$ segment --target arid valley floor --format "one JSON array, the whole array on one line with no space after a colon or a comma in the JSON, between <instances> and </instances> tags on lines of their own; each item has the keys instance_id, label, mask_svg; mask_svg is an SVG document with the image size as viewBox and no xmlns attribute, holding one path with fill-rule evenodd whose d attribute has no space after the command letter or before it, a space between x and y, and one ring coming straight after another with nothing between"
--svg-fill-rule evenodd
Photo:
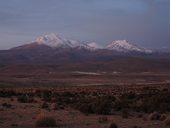
<instances>
[{"instance_id":1,"label":"arid valley floor","mask_svg":"<svg viewBox=\"0 0 170 128\"><path fill-rule=\"evenodd\" d=\"M168 128L167 119L170 114L170 72L158 72L126 73L114 72L110 73L102 72L79 72L58 72L30 73L26 72L22 73L0 73L0 128L10 128L14 127L19 128L31 128L36 127L37 117L40 114L49 116L56 120L56 127L71 128L109 128L111 123L115 123L120 128Z\"/></svg>"}]
</instances>

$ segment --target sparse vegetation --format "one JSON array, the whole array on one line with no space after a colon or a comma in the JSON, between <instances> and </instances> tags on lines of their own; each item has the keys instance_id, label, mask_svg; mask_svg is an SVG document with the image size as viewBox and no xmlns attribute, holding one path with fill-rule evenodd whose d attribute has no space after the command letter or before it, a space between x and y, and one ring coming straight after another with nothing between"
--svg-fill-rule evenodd
<instances>
[{"instance_id":1,"label":"sparse vegetation","mask_svg":"<svg viewBox=\"0 0 170 128\"><path fill-rule=\"evenodd\" d=\"M161 114L157 112L154 112L150 114L149 117L150 120L160 120L161 116Z\"/></svg>"},{"instance_id":2,"label":"sparse vegetation","mask_svg":"<svg viewBox=\"0 0 170 128\"><path fill-rule=\"evenodd\" d=\"M128 118L129 114L127 110L123 110L122 113L122 118Z\"/></svg>"},{"instance_id":3,"label":"sparse vegetation","mask_svg":"<svg viewBox=\"0 0 170 128\"><path fill-rule=\"evenodd\" d=\"M81 112L86 113L93 113L106 115L111 113L111 112L113 105L114 98L112 97L104 97L106 96L102 97L104 96L100 97L101 96L93 98L87 97L85 97L81 99L80 100L78 103L77 105L76 103L76 108L80 110Z\"/></svg>"},{"instance_id":4,"label":"sparse vegetation","mask_svg":"<svg viewBox=\"0 0 170 128\"><path fill-rule=\"evenodd\" d=\"M55 110L59 109L58 105L56 104L58 103L52 103L51 105L51 109L54 110Z\"/></svg>"},{"instance_id":5,"label":"sparse vegetation","mask_svg":"<svg viewBox=\"0 0 170 128\"><path fill-rule=\"evenodd\" d=\"M41 93L41 97L43 101L50 102L51 102L52 94L52 92L47 90L43 90Z\"/></svg>"},{"instance_id":6,"label":"sparse vegetation","mask_svg":"<svg viewBox=\"0 0 170 128\"><path fill-rule=\"evenodd\" d=\"M99 117L98 120L99 123L107 123L108 122L108 118L105 116L101 116L103 117Z\"/></svg>"},{"instance_id":7,"label":"sparse vegetation","mask_svg":"<svg viewBox=\"0 0 170 128\"><path fill-rule=\"evenodd\" d=\"M42 127L56 127L57 126L56 121L53 117L48 116L44 114L39 114L36 119L35 126Z\"/></svg>"},{"instance_id":8,"label":"sparse vegetation","mask_svg":"<svg viewBox=\"0 0 170 128\"><path fill-rule=\"evenodd\" d=\"M23 95L18 96L17 98L18 102L23 103L33 103L34 101L33 97L23 94Z\"/></svg>"},{"instance_id":9,"label":"sparse vegetation","mask_svg":"<svg viewBox=\"0 0 170 128\"><path fill-rule=\"evenodd\" d=\"M10 98L12 96L16 96L17 95L15 91L11 90L7 89L9 90L3 89L1 89L0 92L0 97L5 97Z\"/></svg>"},{"instance_id":10,"label":"sparse vegetation","mask_svg":"<svg viewBox=\"0 0 170 128\"><path fill-rule=\"evenodd\" d=\"M157 87L159 88L152 87L140 86L136 86L129 88L125 89L117 87L109 86L107 88L103 87L98 87L60 87L44 89L38 88L39 89L34 88L17 90L13 89L0 89L0 97L6 101L1 102L0 109L1 112L5 112L7 109L5 108L12 108L7 110L13 111L14 115L16 113L12 110L18 109L20 105L22 106L21 109L24 109L25 113L30 107L33 111L35 108L45 112L52 113L52 112L57 113L63 112L72 113L67 117L72 119L70 120L78 120L79 116L78 115L82 116L88 120L94 116L93 120L96 124L110 127L117 128L117 124L113 123L112 125L108 126L110 121L114 121L114 118L118 117L119 122L123 118L127 118L144 121L148 124L151 122L155 123L154 120L158 122L162 121L161 126L165 124L165 125L169 126L167 116L170 111L169 107L170 99L169 101L170 90L165 88ZM35 125L39 127L43 127L50 126L50 127L57 126L63 120L57 120L59 123L56 124L55 119L46 115L40 115L39 118L35 118L35 116L30 117L33 119L37 119ZM144 125L139 126L138 125L128 125L129 128L140 128ZM20 119L25 119L25 116L19 116L23 114L20 114L16 117ZM93 123L89 122L85 122L89 127ZM123 119L128 122L130 119ZM30 104L20 104L22 103L28 103ZM66 110L60 110L64 108ZM74 111L70 112L69 110ZM117 118L115 121L117 122Z\"/></svg>"},{"instance_id":11,"label":"sparse vegetation","mask_svg":"<svg viewBox=\"0 0 170 128\"><path fill-rule=\"evenodd\" d=\"M63 109L67 106L69 106L82 112L88 114L92 113L105 115L109 115L113 113L113 111L122 111L122 116L123 118L127 118L129 114L123 110L130 111L138 112L153 113L154 111L158 111L163 113L166 112L170 112L170 91L167 89L158 89L148 88L144 87L146 88L141 88L140 90L128 91L123 92L120 94L118 93L108 94L102 91L97 92L86 92L82 90L83 91L76 92L72 91L55 92L55 90L42 90L38 89L28 93L16 92L12 90L0 90L0 97L7 97L16 96L19 103L30 103L35 102L34 97L36 96L40 98L44 101L41 106L41 108L49 108L53 110L59 109ZM48 103L52 104L50 107Z\"/></svg>"},{"instance_id":12,"label":"sparse vegetation","mask_svg":"<svg viewBox=\"0 0 170 128\"><path fill-rule=\"evenodd\" d=\"M168 117L164 120L164 122L166 126L170 126L170 116Z\"/></svg>"},{"instance_id":13,"label":"sparse vegetation","mask_svg":"<svg viewBox=\"0 0 170 128\"><path fill-rule=\"evenodd\" d=\"M49 108L49 104L47 102L44 102L41 104L41 108L45 109Z\"/></svg>"},{"instance_id":14,"label":"sparse vegetation","mask_svg":"<svg viewBox=\"0 0 170 128\"><path fill-rule=\"evenodd\" d=\"M13 106L11 104L7 103L3 103L2 106L6 108L11 108Z\"/></svg>"},{"instance_id":15,"label":"sparse vegetation","mask_svg":"<svg viewBox=\"0 0 170 128\"><path fill-rule=\"evenodd\" d=\"M134 128L141 128L141 127L134 125L136 126L131 127Z\"/></svg>"},{"instance_id":16,"label":"sparse vegetation","mask_svg":"<svg viewBox=\"0 0 170 128\"><path fill-rule=\"evenodd\" d=\"M110 128L118 128L117 124L115 123L111 123L109 127Z\"/></svg>"}]
</instances>

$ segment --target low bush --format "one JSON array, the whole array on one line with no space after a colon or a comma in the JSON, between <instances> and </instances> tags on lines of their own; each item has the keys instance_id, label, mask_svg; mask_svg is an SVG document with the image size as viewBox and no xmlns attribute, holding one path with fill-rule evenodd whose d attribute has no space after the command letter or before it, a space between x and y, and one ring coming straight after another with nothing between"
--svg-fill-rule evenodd
<instances>
[{"instance_id":1,"label":"low bush","mask_svg":"<svg viewBox=\"0 0 170 128\"><path fill-rule=\"evenodd\" d=\"M115 123L111 123L109 127L110 128L118 128L117 124Z\"/></svg>"},{"instance_id":2,"label":"low bush","mask_svg":"<svg viewBox=\"0 0 170 128\"><path fill-rule=\"evenodd\" d=\"M163 121L166 119L166 115L165 114L161 114L160 120Z\"/></svg>"},{"instance_id":3,"label":"low bush","mask_svg":"<svg viewBox=\"0 0 170 128\"><path fill-rule=\"evenodd\" d=\"M50 107L52 110L56 110L59 109L59 105L58 107L57 103L52 103Z\"/></svg>"},{"instance_id":4,"label":"low bush","mask_svg":"<svg viewBox=\"0 0 170 128\"><path fill-rule=\"evenodd\" d=\"M154 112L150 114L149 117L150 120L160 120L161 114L157 112Z\"/></svg>"},{"instance_id":5,"label":"low bush","mask_svg":"<svg viewBox=\"0 0 170 128\"><path fill-rule=\"evenodd\" d=\"M43 102L40 107L44 109L49 108L49 107L48 103L44 102Z\"/></svg>"},{"instance_id":6,"label":"low bush","mask_svg":"<svg viewBox=\"0 0 170 128\"><path fill-rule=\"evenodd\" d=\"M27 95L21 95L17 97L17 101L21 103L30 103L34 102L34 101L33 97L31 97Z\"/></svg>"},{"instance_id":7,"label":"low bush","mask_svg":"<svg viewBox=\"0 0 170 128\"><path fill-rule=\"evenodd\" d=\"M16 92L12 90L8 90L2 89L4 90L0 90L0 97L8 97L8 98L12 96L15 96L16 94Z\"/></svg>"},{"instance_id":8,"label":"low bush","mask_svg":"<svg viewBox=\"0 0 170 128\"><path fill-rule=\"evenodd\" d=\"M168 117L164 120L164 122L166 126L170 126L170 116Z\"/></svg>"},{"instance_id":9,"label":"low bush","mask_svg":"<svg viewBox=\"0 0 170 128\"><path fill-rule=\"evenodd\" d=\"M100 117L98 119L99 124L100 123L104 123L108 122L108 118L104 116Z\"/></svg>"},{"instance_id":10,"label":"low bush","mask_svg":"<svg viewBox=\"0 0 170 128\"><path fill-rule=\"evenodd\" d=\"M47 102L51 102L52 96L52 92L47 90L45 90L41 92L41 97L43 101Z\"/></svg>"},{"instance_id":11,"label":"low bush","mask_svg":"<svg viewBox=\"0 0 170 128\"><path fill-rule=\"evenodd\" d=\"M77 105L76 103L76 108L80 110L81 112L86 113L94 113L99 114L106 115L110 114L112 109L113 109L113 100L106 97L98 97L94 99L85 99L81 100Z\"/></svg>"},{"instance_id":12,"label":"low bush","mask_svg":"<svg viewBox=\"0 0 170 128\"><path fill-rule=\"evenodd\" d=\"M56 127L57 126L56 121L53 117L47 116L45 114L41 114L37 116L39 117L36 118L35 126L42 127Z\"/></svg>"},{"instance_id":13,"label":"low bush","mask_svg":"<svg viewBox=\"0 0 170 128\"><path fill-rule=\"evenodd\" d=\"M122 113L122 118L128 118L129 114L127 110L123 110Z\"/></svg>"},{"instance_id":14,"label":"low bush","mask_svg":"<svg viewBox=\"0 0 170 128\"><path fill-rule=\"evenodd\" d=\"M2 106L6 108L11 108L13 106L11 104L7 103L2 103Z\"/></svg>"}]
</instances>

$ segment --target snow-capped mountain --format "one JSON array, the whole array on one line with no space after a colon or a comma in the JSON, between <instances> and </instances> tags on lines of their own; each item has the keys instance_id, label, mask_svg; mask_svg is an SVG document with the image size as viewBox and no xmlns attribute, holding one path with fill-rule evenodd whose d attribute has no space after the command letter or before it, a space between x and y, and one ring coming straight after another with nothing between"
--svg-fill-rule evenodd
<instances>
[{"instance_id":1,"label":"snow-capped mountain","mask_svg":"<svg viewBox=\"0 0 170 128\"><path fill-rule=\"evenodd\" d=\"M106 49L111 50L113 50L119 52L139 52L148 53L152 53L152 50L150 50L143 48L137 47L137 46L132 44L125 40L117 40L115 41L114 41L110 44L107 46L106 45Z\"/></svg>"},{"instance_id":2,"label":"snow-capped mountain","mask_svg":"<svg viewBox=\"0 0 170 128\"><path fill-rule=\"evenodd\" d=\"M81 43L78 41L72 40L68 40L64 38L62 38L59 36L53 33L51 33L51 34L39 37L35 40L36 43L40 45L44 45L48 46L52 48L74 48L80 45Z\"/></svg>"},{"instance_id":3,"label":"snow-capped mountain","mask_svg":"<svg viewBox=\"0 0 170 128\"><path fill-rule=\"evenodd\" d=\"M59 36L53 33L51 33L51 34L43 36L37 38L35 42L40 45L44 45L48 46L52 48L69 48L80 49L78 50L82 49L89 50L91 51L96 49L96 48L89 45L88 44L73 40L69 40L62 38Z\"/></svg>"},{"instance_id":4,"label":"snow-capped mountain","mask_svg":"<svg viewBox=\"0 0 170 128\"><path fill-rule=\"evenodd\" d=\"M35 40L36 43L40 45L44 45L49 46L53 48L57 48L61 47L64 48L68 48L72 47L73 44L65 39L63 39L57 35L52 33L51 34L39 37Z\"/></svg>"}]
</instances>

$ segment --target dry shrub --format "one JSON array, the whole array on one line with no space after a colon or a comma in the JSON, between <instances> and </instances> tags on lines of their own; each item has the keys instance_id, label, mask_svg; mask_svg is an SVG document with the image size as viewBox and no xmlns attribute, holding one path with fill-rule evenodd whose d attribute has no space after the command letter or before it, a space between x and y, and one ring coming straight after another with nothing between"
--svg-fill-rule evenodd
<instances>
[{"instance_id":1,"label":"dry shrub","mask_svg":"<svg viewBox=\"0 0 170 128\"><path fill-rule=\"evenodd\" d=\"M123 110L122 113L122 118L128 118L129 116L129 114L127 110Z\"/></svg>"},{"instance_id":2,"label":"dry shrub","mask_svg":"<svg viewBox=\"0 0 170 128\"><path fill-rule=\"evenodd\" d=\"M143 121L148 121L148 118L145 116L143 116L142 120L143 118Z\"/></svg>"},{"instance_id":3,"label":"dry shrub","mask_svg":"<svg viewBox=\"0 0 170 128\"><path fill-rule=\"evenodd\" d=\"M100 123L104 123L108 122L108 118L104 116L100 117L98 119L99 124Z\"/></svg>"},{"instance_id":4,"label":"dry shrub","mask_svg":"<svg viewBox=\"0 0 170 128\"><path fill-rule=\"evenodd\" d=\"M21 95L17 97L18 102L23 103L33 103L34 101L33 97L31 97L27 95Z\"/></svg>"},{"instance_id":5,"label":"dry shrub","mask_svg":"<svg viewBox=\"0 0 170 128\"><path fill-rule=\"evenodd\" d=\"M170 126L170 116L168 117L164 120L164 124L167 126Z\"/></svg>"},{"instance_id":6,"label":"dry shrub","mask_svg":"<svg viewBox=\"0 0 170 128\"><path fill-rule=\"evenodd\" d=\"M47 102L43 102L41 105L41 108L45 109L49 108L49 106Z\"/></svg>"},{"instance_id":7,"label":"dry shrub","mask_svg":"<svg viewBox=\"0 0 170 128\"><path fill-rule=\"evenodd\" d=\"M92 113L104 115L108 115L110 114L112 109L113 109L113 100L111 96L111 98L107 96L100 96L102 97L98 97L91 99L92 98L88 98L80 99L79 103L76 104L77 107L75 107L81 111L81 112L86 113Z\"/></svg>"},{"instance_id":8,"label":"dry shrub","mask_svg":"<svg viewBox=\"0 0 170 128\"><path fill-rule=\"evenodd\" d=\"M58 107L57 103L52 103L50 107L52 110L58 110L59 107Z\"/></svg>"},{"instance_id":9,"label":"dry shrub","mask_svg":"<svg viewBox=\"0 0 170 128\"><path fill-rule=\"evenodd\" d=\"M20 125L13 123L15 124L11 124L12 127L18 127Z\"/></svg>"},{"instance_id":10,"label":"dry shrub","mask_svg":"<svg viewBox=\"0 0 170 128\"><path fill-rule=\"evenodd\" d=\"M141 127L134 125L136 126L131 127L134 128L141 128Z\"/></svg>"},{"instance_id":11,"label":"dry shrub","mask_svg":"<svg viewBox=\"0 0 170 128\"><path fill-rule=\"evenodd\" d=\"M39 114L36 119L35 126L42 127L56 127L57 126L56 121L53 117L45 115L46 114Z\"/></svg>"},{"instance_id":12,"label":"dry shrub","mask_svg":"<svg viewBox=\"0 0 170 128\"><path fill-rule=\"evenodd\" d=\"M118 128L117 124L115 123L111 123L109 127L110 128Z\"/></svg>"},{"instance_id":13,"label":"dry shrub","mask_svg":"<svg viewBox=\"0 0 170 128\"><path fill-rule=\"evenodd\" d=\"M143 114L138 114L137 116L138 118L142 118L143 116Z\"/></svg>"},{"instance_id":14,"label":"dry shrub","mask_svg":"<svg viewBox=\"0 0 170 128\"><path fill-rule=\"evenodd\" d=\"M160 118L161 121L164 121L166 119L166 115L164 114L162 114Z\"/></svg>"},{"instance_id":15,"label":"dry shrub","mask_svg":"<svg viewBox=\"0 0 170 128\"><path fill-rule=\"evenodd\" d=\"M0 97L5 97L8 98L6 97L10 98L12 96L16 95L16 92L12 90L7 90L4 89L0 90Z\"/></svg>"},{"instance_id":16,"label":"dry shrub","mask_svg":"<svg viewBox=\"0 0 170 128\"><path fill-rule=\"evenodd\" d=\"M149 117L150 120L160 120L161 114L157 112L154 112L150 114Z\"/></svg>"},{"instance_id":17,"label":"dry shrub","mask_svg":"<svg viewBox=\"0 0 170 128\"><path fill-rule=\"evenodd\" d=\"M6 108L11 108L13 106L11 104L7 103L3 103L2 106Z\"/></svg>"}]
</instances>

